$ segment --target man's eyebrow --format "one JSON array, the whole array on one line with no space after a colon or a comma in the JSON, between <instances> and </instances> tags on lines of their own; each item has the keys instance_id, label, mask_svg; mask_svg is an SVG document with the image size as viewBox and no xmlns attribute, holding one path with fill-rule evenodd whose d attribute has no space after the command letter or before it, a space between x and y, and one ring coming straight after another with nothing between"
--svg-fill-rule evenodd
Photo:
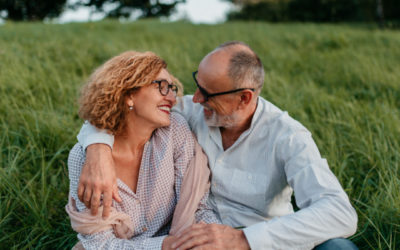
<instances>
[{"instance_id":1,"label":"man's eyebrow","mask_svg":"<svg viewBox=\"0 0 400 250\"><path fill-rule=\"evenodd\" d=\"M203 87L205 86L203 86L199 83L199 79L196 77L197 82L198 86L202 87L200 88L206 91L207 92L209 91Z\"/></svg>"}]
</instances>

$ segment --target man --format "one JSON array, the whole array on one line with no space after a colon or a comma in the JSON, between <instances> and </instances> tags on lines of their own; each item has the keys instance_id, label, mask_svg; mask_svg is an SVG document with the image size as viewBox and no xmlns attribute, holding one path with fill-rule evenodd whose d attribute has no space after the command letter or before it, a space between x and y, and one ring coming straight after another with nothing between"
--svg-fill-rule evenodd
<instances>
[{"instance_id":1,"label":"man","mask_svg":"<svg viewBox=\"0 0 400 250\"><path fill-rule=\"evenodd\" d=\"M175 109L185 117L207 155L212 173L211 188L209 204L219 215L224 225L206 224L201 223L192 226L179 235L172 247L182 249L198 248L203 249L215 248L224 249L310 249L330 239L350 236L355 233L357 225L357 216L340 184L330 170L325 159L321 157L309 131L275 106L259 96L263 84L264 74L262 63L256 54L246 45L240 42L228 42L216 48L201 61L197 72L193 73L197 89L193 97L185 96ZM115 178L112 168L111 148L113 137L104 132L98 131L90 125L84 125L78 138L84 147L94 143L87 150L87 162L82 174L78 193L87 206L96 212L100 195L104 193L103 205L107 207L111 201L111 192L118 200L118 195L112 189ZM294 212L291 203L291 197L293 190L299 211ZM334 240L333 244L343 244L347 247L355 247L350 241ZM333 243L329 241L324 246Z\"/></svg>"}]
</instances>

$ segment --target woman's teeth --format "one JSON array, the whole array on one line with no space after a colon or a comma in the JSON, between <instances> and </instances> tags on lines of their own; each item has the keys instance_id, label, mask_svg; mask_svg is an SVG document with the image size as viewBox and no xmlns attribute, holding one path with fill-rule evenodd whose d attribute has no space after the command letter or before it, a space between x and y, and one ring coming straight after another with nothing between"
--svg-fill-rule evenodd
<instances>
[{"instance_id":1,"label":"woman's teeth","mask_svg":"<svg viewBox=\"0 0 400 250\"><path fill-rule=\"evenodd\" d=\"M160 106L159 109L165 111L170 112L171 110L172 109L166 106Z\"/></svg>"}]
</instances>

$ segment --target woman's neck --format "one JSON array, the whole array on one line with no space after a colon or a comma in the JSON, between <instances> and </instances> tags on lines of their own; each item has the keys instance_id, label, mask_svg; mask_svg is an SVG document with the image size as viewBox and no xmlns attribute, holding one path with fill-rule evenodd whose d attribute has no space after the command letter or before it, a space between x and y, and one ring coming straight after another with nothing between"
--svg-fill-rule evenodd
<instances>
[{"instance_id":1,"label":"woman's neck","mask_svg":"<svg viewBox=\"0 0 400 250\"><path fill-rule=\"evenodd\" d=\"M120 135L116 135L114 138L114 150L125 152L130 152L136 154L139 152L143 152L144 146L151 137L155 129L146 124L142 124L139 122L128 118L124 133Z\"/></svg>"}]
</instances>

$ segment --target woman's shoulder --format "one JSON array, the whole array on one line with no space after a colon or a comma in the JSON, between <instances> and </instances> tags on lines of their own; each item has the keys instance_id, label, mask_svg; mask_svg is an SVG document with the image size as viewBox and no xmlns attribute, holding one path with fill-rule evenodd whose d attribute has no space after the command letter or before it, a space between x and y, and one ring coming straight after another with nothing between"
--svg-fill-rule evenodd
<instances>
[{"instance_id":1,"label":"woman's shoulder","mask_svg":"<svg viewBox=\"0 0 400 250\"><path fill-rule=\"evenodd\" d=\"M175 112L171 112L170 121L171 121L169 126L158 129L156 133L156 138L162 138L163 143L165 143L171 146L176 148L183 144L190 143L193 139L192 133L187 122L183 116Z\"/></svg>"},{"instance_id":2,"label":"woman's shoulder","mask_svg":"<svg viewBox=\"0 0 400 250\"><path fill-rule=\"evenodd\" d=\"M78 143L76 143L73 147L69 153L68 160L68 169L70 174L73 173L80 173L80 171L85 161L86 156L83 147Z\"/></svg>"},{"instance_id":3,"label":"woman's shoulder","mask_svg":"<svg viewBox=\"0 0 400 250\"><path fill-rule=\"evenodd\" d=\"M190 129L188 123L184 117L180 114L176 112L172 112L171 115L171 122L170 127L171 127L173 131L190 132Z\"/></svg>"}]
</instances>

